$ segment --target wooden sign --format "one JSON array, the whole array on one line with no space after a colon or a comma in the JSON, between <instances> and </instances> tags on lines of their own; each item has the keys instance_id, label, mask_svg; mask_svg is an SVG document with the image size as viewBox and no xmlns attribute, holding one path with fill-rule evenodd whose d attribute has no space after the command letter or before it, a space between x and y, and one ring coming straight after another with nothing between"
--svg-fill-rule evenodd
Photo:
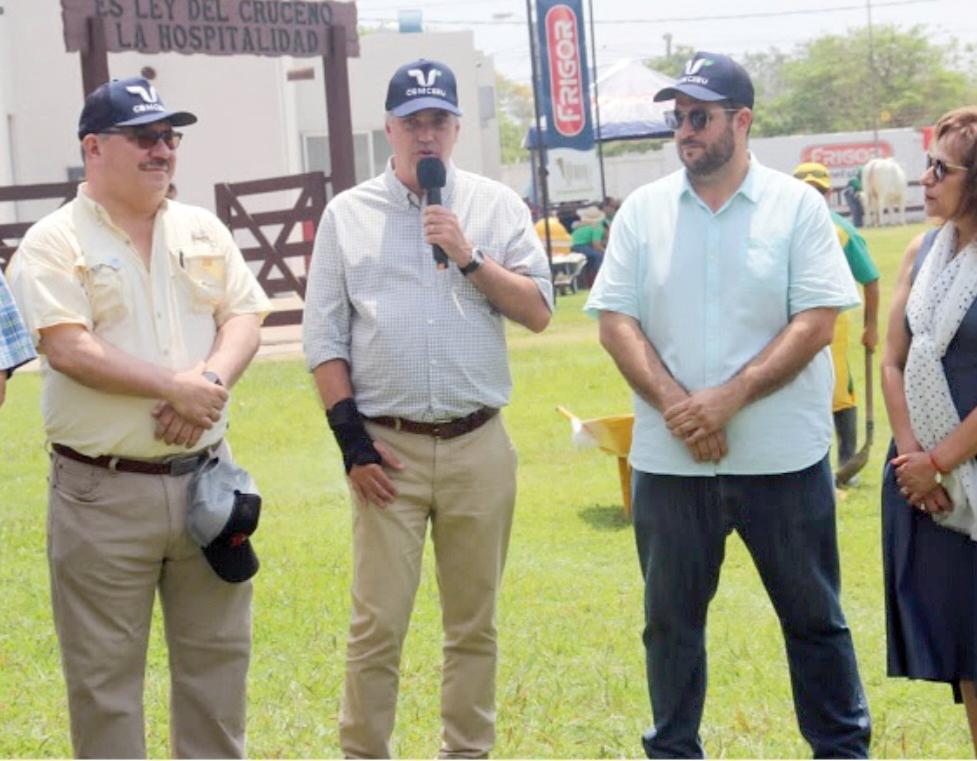
<instances>
[{"instance_id":1,"label":"wooden sign","mask_svg":"<svg viewBox=\"0 0 977 761\"><path fill-rule=\"evenodd\" d=\"M358 56L357 12L355 3L308 0L61 0L66 51L86 53L89 45L88 18L98 19L104 33L106 50L110 52L176 53L209 55L332 56L331 29L338 26L345 28L346 56Z\"/></svg>"}]
</instances>

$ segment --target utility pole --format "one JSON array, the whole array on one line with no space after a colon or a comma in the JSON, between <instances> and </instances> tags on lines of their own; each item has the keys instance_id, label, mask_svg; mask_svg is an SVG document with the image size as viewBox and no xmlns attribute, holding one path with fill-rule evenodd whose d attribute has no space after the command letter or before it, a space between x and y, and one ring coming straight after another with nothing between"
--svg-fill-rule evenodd
<instances>
[{"instance_id":1,"label":"utility pole","mask_svg":"<svg viewBox=\"0 0 977 761\"><path fill-rule=\"evenodd\" d=\"M672 43L673 35L670 33L666 33L662 36L666 44L666 57L667 59L671 57L672 49Z\"/></svg>"},{"instance_id":2,"label":"utility pole","mask_svg":"<svg viewBox=\"0 0 977 761\"><path fill-rule=\"evenodd\" d=\"M536 133L536 150L538 158L538 186L543 215L547 258L552 267L551 234L549 218L548 172L546 150L543 136L540 106L540 99L539 62L537 58L536 31L533 21L533 10L531 0L526 0L526 9L529 34L534 110Z\"/></svg>"},{"instance_id":3,"label":"utility pole","mask_svg":"<svg viewBox=\"0 0 977 761\"><path fill-rule=\"evenodd\" d=\"M874 53L874 34L873 29L871 0L866 0L868 38L869 46L868 54L869 60L870 93L872 113L873 144L875 153L879 158L879 123L880 105L878 101L877 82L877 76Z\"/></svg>"}]
</instances>

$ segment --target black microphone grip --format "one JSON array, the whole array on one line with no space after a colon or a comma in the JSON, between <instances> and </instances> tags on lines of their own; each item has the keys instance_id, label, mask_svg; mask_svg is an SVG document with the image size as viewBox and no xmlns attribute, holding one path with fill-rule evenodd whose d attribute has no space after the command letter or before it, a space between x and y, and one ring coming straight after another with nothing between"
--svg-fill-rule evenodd
<instances>
[{"instance_id":1,"label":"black microphone grip","mask_svg":"<svg viewBox=\"0 0 977 761\"><path fill-rule=\"evenodd\" d=\"M432 248L434 261L439 269L447 269L449 260L443 248L439 245L433 243ZM427 200L429 205L441 205L442 200L440 187L432 187L427 190Z\"/></svg>"}]
</instances>

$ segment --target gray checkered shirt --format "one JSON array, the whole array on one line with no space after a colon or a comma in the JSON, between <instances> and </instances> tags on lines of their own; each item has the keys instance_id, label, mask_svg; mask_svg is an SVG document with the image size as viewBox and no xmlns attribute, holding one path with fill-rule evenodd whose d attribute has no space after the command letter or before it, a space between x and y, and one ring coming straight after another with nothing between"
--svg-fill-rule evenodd
<instances>
[{"instance_id":1,"label":"gray checkered shirt","mask_svg":"<svg viewBox=\"0 0 977 761\"><path fill-rule=\"evenodd\" d=\"M397 416L425 423L462 417L484 406L499 408L508 403L511 389L503 317L453 263L447 270L437 270L421 229L421 201L397 179L389 162L385 173L335 197L327 206L318 230L307 288L302 341L309 369L338 357L349 364L356 403L364 416ZM513 191L499 183L449 166L442 204L457 214L467 239L487 256L512 271L531 277L552 309L552 286L546 256L532 225L528 209Z\"/></svg>"}]
</instances>

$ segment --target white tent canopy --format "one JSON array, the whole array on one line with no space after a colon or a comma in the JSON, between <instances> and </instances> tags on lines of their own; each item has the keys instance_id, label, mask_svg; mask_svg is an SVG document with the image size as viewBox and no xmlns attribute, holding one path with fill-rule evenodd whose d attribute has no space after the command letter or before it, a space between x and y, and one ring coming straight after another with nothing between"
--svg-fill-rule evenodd
<instances>
[{"instance_id":1,"label":"white tent canopy","mask_svg":"<svg viewBox=\"0 0 977 761\"><path fill-rule=\"evenodd\" d=\"M599 139L603 141L671 136L672 132L665 124L663 112L674 107L674 101L654 102L653 97L660 90L675 83L673 78L649 68L637 59L622 59L614 64L598 78L597 84L600 124Z\"/></svg>"},{"instance_id":2,"label":"white tent canopy","mask_svg":"<svg viewBox=\"0 0 977 761\"><path fill-rule=\"evenodd\" d=\"M622 59L612 65L598 77L596 88L598 96L600 121L596 137L600 141L641 139L660 137L671 137L672 131L665 125L664 112L674 107L674 101L654 102L654 95L663 88L675 84L673 78L649 68L637 59ZM536 148L535 128L531 127L524 141L526 148ZM593 123L598 124L596 108ZM592 84L591 97L592 106L594 101Z\"/></svg>"}]
</instances>

